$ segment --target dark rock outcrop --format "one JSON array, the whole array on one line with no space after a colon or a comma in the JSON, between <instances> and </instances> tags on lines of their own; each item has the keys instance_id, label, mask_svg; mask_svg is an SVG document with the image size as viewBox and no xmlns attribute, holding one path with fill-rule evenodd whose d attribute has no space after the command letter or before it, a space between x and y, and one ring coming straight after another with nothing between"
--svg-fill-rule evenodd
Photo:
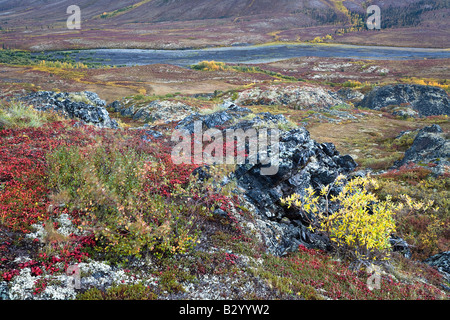
<instances>
[{"instance_id":1,"label":"dark rock outcrop","mask_svg":"<svg viewBox=\"0 0 450 320\"><path fill-rule=\"evenodd\" d=\"M349 88L341 88L343 89L339 89L336 93L343 101L353 103L357 103L361 102L364 97L364 94L356 90Z\"/></svg>"},{"instance_id":2,"label":"dark rock outcrop","mask_svg":"<svg viewBox=\"0 0 450 320\"><path fill-rule=\"evenodd\" d=\"M245 204L255 215L254 227L261 236L267 251L273 254L280 255L296 250L300 244L307 246L325 249L329 244L327 239L322 236L310 232L307 228L310 222L309 217L305 217L301 213L292 211L281 205L280 198L287 197L294 193L305 194L305 189L311 186L317 190L323 186L333 183L339 174L347 175L358 166L349 155L341 156L332 143L320 144L312 139L308 131L302 127L286 131L280 130L279 139L273 144L269 144L268 152L272 156L272 151L278 150L278 164L275 171L269 175L263 170L274 163L264 164L253 161L237 164L237 168L232 175L236 180L245 200ZM186 118L179 123L177 128L186 130L193 134L194 121L202 121L203 129L213 128L228 129L234 129L267 128L269 136L273 133L269 130L276 129L287 121L283 115L273 115L269 113L254 114L248 109L230 103L226 109L207 115L194 114ZM209 178L208 167L197 168L194 173L200 180ZM338 194L340 190L331 190Z\"/></svg>"},{"instance_id":3,"label":"dark rock outcrop","mask_svg":"<svg viewBox=\"0 0 450 320\"><path fill-rule=\"evenodd\" d=\"M410 148L406 151L403 159L395 163L395 167L400 167L409 163L422 164L431 164L433 165L428 167L436 174L441 174L447 171L450 166L450 140L445 135L442 129L439 125L433 124L433 125L425 127L418 132Z\"/></svg>"},{"instance_id":4,"label":"dark rock outcrop","mask_svg":"<svg viewBox=\"0 0 450 320\"><path fill-rule=\"evenodd\" d=\"M87 124L91 124L105 128L118 128L118 125L116 121L110 118L109 114L105 107L107 103L103 100L95 93L87 91L82 92L70 93L63 92L59 93L51 91L40 91L21 98L19 99L33 106L36 110L43 111L54 111L62 115L67 118L74 119L78 119Z\"/></svg>"},{"instance_id":5,"label":"dark rock outcrop","mask_svg":"<svg viewBox=\"0 0 450 320\"><path fill-rule=\"evenodd\" d=\"M446 251L435 255L425 260L424 262L431 266L435 268L445 277L447 282L450 282L450 251ZM450 292L450 288L447 287L447 288Z\"/></svg>"},{"instance_id":6,"label":"dark rock outcrop","mask_svg":"<svg viewBox=\"0 0 450 320\"><path fill-rule=\"evenodd\" d=\"M295 193L305 195L305 189L311 186L318 191L323 186L332 183L339 174L348 174L358 166L350 156L341 156L332 143L320 144L311 139L308 131L304 128L299 128L283 133L280 138L279 147L279 165L278 172L274 175L265 175L261 173L261 165L240 165L235 173L239 185L245 192L246 199L250 202L261 219L265 221L266 227L277 230L277 241L269 238L265 240L269 251L275 254L281 254L293 250L300 244L313 247L326 248L327 240L315 234L310 233L306 228L311 217L304 217L299 213L288 210L280 204L280 199ZM270 236L266 232L265 236Z\"/></svg>"},{"instance_id":7,"label":"dark rock outcrop","mask_svg":"<svg viewBox=\"0 0 450 320\"><path fill-rule=\"evenodd\" d=\"M225 102L220 108L219 111L209 114L205 114L195 113L188 116L178 123L175 129L186 130L192 134L194 131L194 123L199 120L202 124L202 129L205 130L212 128L226 129L241 129L245 130L249 128L262 127L262 126L273 127L278 125L287 123L287 119L282 115L274 115L269 112L253 114L251 110L247 108L241 107L229 102Z\"/></svg>"},{"instance_id":8,"label":"dark rock outcrop","mask_svg":"<svg viewBox=\"0 0 450 320\"><path fill-rule=\"evenodd\" d=\"M137 103L126 101L116 101L108 107L114 108L114 112L119 112L123 116L131 117L135 120L150 122L162 121L166 123L183 120L182 119L196 112L197 108L178 101L164 100L154 100L147 104Z\"/></svg>"},{"instance_id":9,"label":"dark rock outcrop","mask_svg":"<svg viewBox=\"0 0 450 320\"><path fill-rule=\"evenodd\" d=\"M379 110L386 107L393 106L401 106L411 108L416 111L421 116L450 115L450 99L446 91L440 88L436 87L420 85L400 84L395 85L389 85L376 88L367 94L361 102L357 104L358 107L362 107Z\"/></svg>"}]
</instances>

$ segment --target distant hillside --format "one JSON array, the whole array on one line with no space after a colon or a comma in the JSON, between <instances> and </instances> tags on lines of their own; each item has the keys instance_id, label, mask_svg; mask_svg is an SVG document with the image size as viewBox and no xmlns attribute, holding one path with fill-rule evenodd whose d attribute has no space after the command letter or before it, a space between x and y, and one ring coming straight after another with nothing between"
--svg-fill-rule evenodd
<instances>
[{"instance_id":1,"label":"distant hillside","mask_svg":"<svg viewBox=\"0 0 450 320\"><path fill-rule=\"evenodd\" d=\"M77 5L82 9L83 19L89 22L101 24L105 22L124 23L143 23L169 21L185 21L211 19L221 19L243 17L254 17L260 15L275 17L279 15L307 15L320 24L342 21L351 13L364 14L366 7L371 4L377 4L383 9L386 21L391 26L420 23L423 13L449 7L449 0L402 0L398 1L358 0L339 1L335 0L193 0L122 0L118 1L98 0L78 0ZM75 2L71 0L2 0L0 4L0 23L5 23L16 26L23 23L39 23L47 25L67 20L65 9Z\"/></svg>"},{"instance_id":2,"label":"distant hillside","mask_svg":"<svg viewBox=\"0 0 450 320\"><path fill-rule=\"evenodd\" d=\"M241 33L254 34L252 42L309 40L327 34L336 35L365 30L365 22L367 18L366 8L373 3L379 5L382 10L382 28L424 27L449 32L447 24L450 10L450 2L446 0L405 0L391 1L369 0L279 0L275 1L265 0L122 0L118 1L98 0L78 0L77 5L81 8L84 31L91 30L109 31L108 37L125 40L124 34L137 34L130 30L144 30L148 32L138 32L139 36L148 35L153 29L165 34L176 45L185 46L189 43L199 46L201 41L191 41L202 37L205 46L213 42L211 37L217 36L216 44L223 45L221 37L227 38L226 42L247 42L244 37L235 35ZM48 42L58 43L59 39L53 39L52 35L58 30L64 29L67 17L66 8L70 5L74 4L74 0L0 0L0 27L2 31L0 41L9 44L15 40L7 33L14 33L17 37L17 32L38 32L37 37L50 35L51 39L39 39ZM173 38L174 34L163 30L178 30L180 38ZM323 26L327 28L302 31L298 29L305 28L317 28ZM154 39L146 39L146 41L158 47ZM95 46L96 41L92 40L90 45L87 42L82 46ZM120 38L117 33L119 29L125 31ZM21 42L29 43L25 34ZM138 43L146 42L141 39L134 39ZM206 28L213 28L207 33L203 34ZM298 34L292 34L291 30L298 30ZM89 39L86 34L84 40Z\"/></svg>"}]
</instances>

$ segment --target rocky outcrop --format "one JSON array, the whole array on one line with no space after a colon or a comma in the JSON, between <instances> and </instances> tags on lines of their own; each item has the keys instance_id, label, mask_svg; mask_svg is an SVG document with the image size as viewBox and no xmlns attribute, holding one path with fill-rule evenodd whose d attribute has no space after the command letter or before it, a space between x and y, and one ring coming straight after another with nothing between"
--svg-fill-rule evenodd
<instances>
[{"instance_id":1,"label":"rocky outcrop","mask_svg":"<svg viewBox=\"0 0 450 320\"><path fill-rule=\"evenodd\" d=\"M110 118L109 114L105 107L106 103L104 100L100 99L97 94L89 91L69 93L63 92L58 93L51 91L39 91L21 98L19 99L31 105L36 109L40 111L54 111L62 115L67 118L74 119L78 119L87 124L92 124L104 128L118 128L118 125L116 121Z\"/></svg>"},{"instance_id":2,"label":"rocky outcrop","mask_svg":"<svg viewBox=\"0 0 450 320\"><path fill-rule=\"evenodd\" d=\"M143 106L142 105L133 103L125 105L119 102L116 102L110 105L116 112L120 112L121 115L131 117L135 120L138 120L146 122L157 122L162 121L165 123L182 120L187 116L197 111L196 108L178 101L164 100L155 100Z\"/></svg>"},{"instance_id":3,"label":"rocky outcrop","mask_svg":"<svg viewBox=\"0 0 450 320\"><path fill-rule=\"evenodd\" d=\"M341 156L332 143L320 144L312 139L308 131L302 127L281 131L276 145L270 145L269 152L278 149L278 164L276 172L270 175L265 174L263 170L268 164L249 162L238 165L233 175L243 193L246 205L255 215L253 226L261 237L269 253L280 255L297 249L300 244L307 246L325 249L328 244L328 240L316 234L311 233L307 228L309 224L308 217L304 217L299 213L288 210L280 204L280 198L286 197L294 193L305 194L305 189L311 186L317 190L333 182L340 173L347 175L358 166L349 155ZM230 129L269 128L280 128L287 120L283 115L273 115L269 113L252 114L250 110L230 103L225 110L218 111L212 114L204 115L195 114L188 117L179 123L177 128L193 133L194 121L202 121L204 129L211 128ZM203 167L194 172L201 179L208 179L208 167Z\"/></svg>"},{"instance_id":4,"label":"rocky outcrop","mask_svg":"<svg viewBox=\"0 0 450 320\"><path fill-rule=\"evenodd\" d=\"M437 174L441 174L449 171L450 165L450 141L446 136L442 129L439 125L433 124L435 125L428 126L420 130L417 134L410 148L406 151L403 159L395 163L395 167L400 167L409 163L422 164L427 164L432 171Z\"/></svg>"},{"instance_id":5,"label":"rocky outcrop","mask_svg":"<svg viewBox=\"0 0 450 320\"><path fill-rule=\"evenodd\" d=\"M446 251L435 255L425 260L424 262L431 266L435 268L445 277L446 281L450 283L450 251ZM445 288L449 291L450 291L449 287Z\"/></svg>"},{"instance_id":6,"label":"rocky outcrop","mask_svg":"<svg viewBox=\"0 0 450 320\"><path fill-rule=\"evenodd\" d=\"M362 107L379 110L386 107L393 106L399 106L411 108L417 112L421 116L450 115L450 99L446 91L440 88L430 86L403 84L398 84L396 85L389 85L376 88L369 92L357 106Z\"/></svg>"},{"instance_id":7,"label":"rocky outcrop","mask_svg":"<svg viewBox=\"0 0 450 320\"><path fill-rule=\"evenodd\" d=\"M336 92L339 97L346 102L351 103L357 103L361 102L364 97L364 94L356 90L349 88L344 88L340 89Z\"/></svg>"},{"instance_id":8,"label":"rocky outcrop","mask_svg":"<svg viewBox=\"0 0 450 320\"><path fill-rule=\"evenodd\" d=\"M305 194L305 189L311 186L318 191L323 186L332 183L340 173L347 175L355 169L357 165L349 155L341 156L332 143L320 144L311 139L309 132L304 128L298 128L284 133L280 136L279 149L279 167L276 175L262 175L261 170L261 165L242 165L238 167L235 173L239 185L245 192L245 197L254 209L260 219L259 224L264 230L263 235L269 252L280 255L297 248L299 244L323 249L327 247L327 240L315 234L309 232L305 227L309 224L308 217L303 216L298 212L288 210L280 204L280 198L286 197L294 193Z\"/></svg>"},{"instance_id":9,"label":"rocky outcrop","mask_svg":"<svg viewBox=\"0 0 450 320\"><path fill-rule=\"evenodd\" d=\"M344 102L335 92L329 91L321 87L306 85L299 86L297 85L290 85L286 86L276 86L258 87L245 90L239 93L238 97L235 102L241 105L286 105L296 109L323 108L327 108L344 103Z\"/></svg>"},{"instance_id":10,"label":"rocky outcrop","mask_svg":"<svg viewBox=\"0 0 450 320\"><path fill-rule=\"evenodd\" d=\"M242 107L230 102L226 102L218 107L218 111L208 114L195 113L188 116L178 123L175 129L186 130L192 134L194 131L194 123L199 120L202 124L202 129L205 130L212 128L217 128L222 129L226 128L231 129L244 129L259 127L267 127L272 128L282 124L285 124L289 121L282 115L274 115L267 112L254 114L249 108Z\"/></svg>"}]
</instances>

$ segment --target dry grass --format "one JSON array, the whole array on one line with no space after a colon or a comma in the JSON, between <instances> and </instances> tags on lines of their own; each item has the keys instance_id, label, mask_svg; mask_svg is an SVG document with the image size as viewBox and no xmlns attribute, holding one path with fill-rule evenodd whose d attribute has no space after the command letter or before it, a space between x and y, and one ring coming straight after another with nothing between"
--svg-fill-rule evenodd
<instances>
[{"instance_id":1,"label":"dry grass","mask_svg":"<svg viewBox=\"0 0 450 320\"><path fill-rule=\"evenodd\" d=\"M341 123L342 124L324 123L316 123L308 127L312 137L319 142L330 142L334 143L341 154L348 154L352 155L361 168L386 169L392 166L395 160L398 160L403 157L403 152L392 150L392 142L397 135L402 131L413 130L429 125L425 120L408 121L396 119L387 116L381 112L375 111L365 111L366 116L361 118L357 121ZM444 124L444 130L448 130L447 124Z\"/></svg>"}]
</instances>

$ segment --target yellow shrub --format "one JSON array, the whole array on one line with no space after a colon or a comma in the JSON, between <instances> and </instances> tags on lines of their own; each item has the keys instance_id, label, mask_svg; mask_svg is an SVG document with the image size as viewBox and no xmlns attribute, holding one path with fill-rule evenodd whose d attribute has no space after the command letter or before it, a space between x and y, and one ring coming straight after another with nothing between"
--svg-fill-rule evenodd
<instances>
[{"instance_id":1,"label":"yellow shrub","mask_svg":"<svg viewBox=\"0 0 450 320\"><path fill-rule=\"evenodd\" d=\"M226 64L222 62L210 61L203 61L193 66L194 69L208 71L222 71L227 69L227 68Z\"/></svg>"},{"instance_id":2,"label":"yellow shrub","mask_svg":"<svg viewBox=\"0 0 450 320\"><path fill-rule=\"evenodd\" d=\"M147 90L144 88L139 88L138 90L139 94L144 95L148 94L147 93Z\"/></svg>"},{"instance_id":3,"label":"yellow shrub","mask_svg":"<svg viewBox=\"0 0 450 320\"><path fill-rule=\"evenodd\" d=\"M41 67L52 68L72 69L86 69L89 67L88 66L80 62L73 63L67 62L53 61L49 61L41 60L38 65Z\"/></svg>"},{"instance_id":4,"label":"yellow shrub","mask_svg":"<svg viewBox=\"0 0 450 320\"><path fill-rule=\"evenodd\" d=\"M347 80L349 81L345 81L343 84L344 87L354 87L352 88L361 87L362 85L362 83L358 81L352 80Z\"/></svg>"},{"instance_id":5,"label":"yellow shrub","mask_svg":"<svg viewBox=\"0 0 450 320\"><path fill-rule=\"evenodd\" d=\"M336 247L345 257L355 261L380 260L388 259L391 247L390 242L390 234L395 231L395 222L393 216L400 205L396 205L388 199L382 202L372 193L368 192L368 186L377 183L373 180L368 178L356 178L344 185L345 176L339 176L334 185L342 185L342 191L336 196L329 196L331 189L329 185L322 188L319 196L315 196L315 192L311 187L306 190L306 197L295 194L280 201L289 207L294 206L308 214L314 214L317 218L309 227L311 231L325 232ZM328 213L331 202L338 204L339 208L335 213ZM324 197L326 201L326 208L322 209L319 205L320 196Z\"/></svg>"},{"instance_id":6,"label":"yellow shrub","mask_svg":"<svg viewBox=\"0 0 450 320\"><path fill-rule=\"evenodd\" d=\"M409 79L409 83L421 85L438 87L444 89L444 90L448 90L450 89L450 85L447 84L447 81L438 81L430 79L422 79L414 78L414 77Z\"/></svg>"}]
</instances>

